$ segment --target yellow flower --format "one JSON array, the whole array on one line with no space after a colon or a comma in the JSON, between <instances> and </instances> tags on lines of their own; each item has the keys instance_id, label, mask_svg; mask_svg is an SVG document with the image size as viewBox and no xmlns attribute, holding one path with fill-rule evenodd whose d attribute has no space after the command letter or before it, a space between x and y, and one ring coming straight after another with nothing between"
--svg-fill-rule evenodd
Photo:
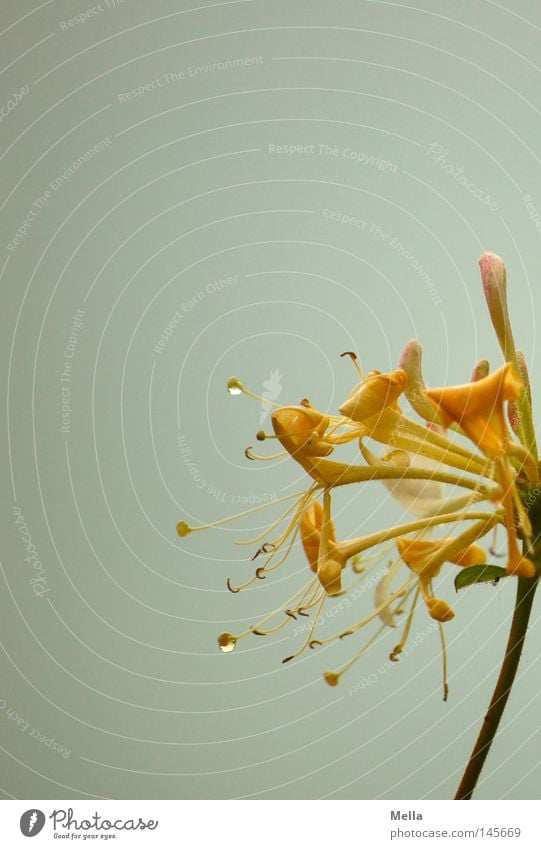
<instances>
[{"instance_id":1,"label":"yellow flower","mask_svg":"<svg viewBox=\"0 0 541 849\"><path fill-rule=\"evenodd\" d=\"M347 400L340 406L339 411L344 416L355 422L362 422L379 414L387 407L394 406L405 388L408 378L405 370L399 369L391 373L383 374L377 371L371 372L350 394Z\"/></svg>"},{"instance_id":2,"label":"yellow flower","mask_svg":"<svg viewBox=\"0 0 541 849\"><path fill-rule=\"evenodd\" d=\"M524 391L524 386L512 363L506 363L501 368L485 377L468 384L443 388L425 389L425 394L434 405L441 418L446 426L452 423L458 424L464 432L481 450L488 458L496 458L506 451L509 435L505 414L504 402L517 401Z\"/></svg>"},{"instance_id":3,"label":"yellow flower","mask_svg":"<svg viewBox=\"0 0 541 849\"><path fill-rule=\"evenodd\" d=\"M379 628L340 670L325 673L324 679L333 687L382 633L403 624L402 637L389 656L396 661L406 644L418 603L438 625L443 654L444 693L447 697L444 627L455 615L448 603L434 594L434 584L445 562L464 567L486 563L486 554L477 542L499 524L506 527L508 539L507 573L531 577L537 572L532 561L520 551L516 528L530 547L530 524L517 487L518 475L537 483L537 463L526 444L515 443L507 425L508 404L519 405L525 386L511 361L490 375L487 361L476 364L470 384L427 390L421 375L421 347L414 340L407 345L397 370L385 374L374 370L365 377L351 352L360 379L336 414L320 412L306 399L296 406L281 406L272 402L272 433L257 432L258 441L277 439L284 451L260 457L249 447L245 453L250 460L264 461L290 455L312 479L306 489L273 503L288 505L263 533L237 544L257 546L251 560L257 561L253 577L236 587L228 578L227 587L235 593L271 575L286 562L300 539L309 567L308 578L282 605L239 634L223 633L217 638L221 651L231 652L242 638L249 635L264 636L279 632L295 619L304 636L299 647L282 662L289 662L307 650L353 636L379 619ZM331 512L331 497L338 488L380 480L403 507L416 517L411 521L351 539L337 540ZM338 632L321 638L319 628L325 628L327 604L331 597L353 595L363 598L362 584L368 577L375 588L373 607ZM352 463L329 458L332 452L351 441L358 442L360 454ZM244 387L237 377L227 382L230 393L265 400ZM180 537L230 520L226 519L192 528L183 520L176 526ZM422 421L416 421L403 413L399 404L404 393ZM455 430L464 433L479 450L468 448L454 438ZM430 540L431 531L446 526L453 535ZM381 456L374 455L367 444L371 440L385 447ZM368 573L381 565L375 580ZM448 484L456 488L450 495L443 487ZM251 507L248 514L271 505Z\"/></svg>"},{"instance_id":4,"label":"yellow flower","mask_svg":"<svg viewBox=\"0 0 541 849\"><path fill-rule=\"evenodd\" d=\"M462 430L483 452L487 457L495 462L495 475L501 486L500 497L506 512L506 526L508 537L508 556L507 569L509 573L525 577L533 577L537 572L532 561L520 553L516 532L515 509L524 535L528 538L531 532L530 523L521 505L516 486L516 476L510 461L510 456L517 453L519 447L513 444L507 425L505 402L518 402L524 392L524 385L512 363L507 362L501 368L485 377L465 385L426 390L425 394L435 406L445 424L456 423ZM525 462L529 453L525 450Z\"/></svg>"},{"instance_id":5,"label":"yellow flower","mask_svg":"<svg viewBox=\"0 0 541 849\"><path fill-rule=\"evenodd\" d=\"M439 573L443 564L437 556L446 547L450 547L455 540L448 538L434 541L415 539L411 540L403 537L397 540L397 548L402 561L415 573L419 576L419 583L421 591L431 617L441 622L451 621L455 614L446 602L433 596L432 581ZM487 558L484 550L476 544L472 544L444 557L449 562L463 566L468 566L485 563Z\"/></svg>"},{"instance_id":6,"label":"yellow flower","mask_svg":"<svg viewBox=\"0 0 541 849\"><path fill-rule=\"evenodd\" d=\"M300 530L303 547L310 566L311 570L316 573L321 584L328 595L337 595L342 591L341 574L347 560L336 543L333 521L327 520L327 537L326 550L322 558L322 527L325 521L324 509L319 501L315 501L304 511L300 524Z\"/></svg>"}]
</instances>

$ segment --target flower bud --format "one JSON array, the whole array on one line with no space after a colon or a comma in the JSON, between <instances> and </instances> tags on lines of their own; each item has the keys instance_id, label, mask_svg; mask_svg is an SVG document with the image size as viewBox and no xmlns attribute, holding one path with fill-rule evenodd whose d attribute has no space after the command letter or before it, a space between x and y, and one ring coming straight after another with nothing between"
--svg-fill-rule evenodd
<instances>
[{"instance_id":1,"label":"flower bud","mask_svg":"<svg viewBox=\"0 0 541 849\"><path fill-rule=\"evenodd\" d=\"M480 257L479 264L484 292L490 316L502 351L507 361L512 361L515 357L515 346L508 311L507 294L506 268L502 259L494 253L486 252Z\"/></svg>"},{"instance_id":2,"label":"flower bud","mask_svg":"<svg viewBox=\"0 0 541 849\"><path fill-rule=\"evenodd\" d=\"M478 362L474 367L471 378L471 382L475 382L488 376L490 369L490 365L488 360L484 359Z\"/></svg>"},{"instance_id":3,"label":"flower bud","mask_svg":"<svg viewBox=\"0 0 541 849\"><path fill-rule=\"evenodd\" d=\"M407 343L401 354L398 366L406 372L408 379L404 391L405 395L415 412L422 418L429 422L441 423L441 420L432 404L426 398L424 393L426 388L421 369L422 349L420 343L414 339Z\"/></svg>"}]
</instances>

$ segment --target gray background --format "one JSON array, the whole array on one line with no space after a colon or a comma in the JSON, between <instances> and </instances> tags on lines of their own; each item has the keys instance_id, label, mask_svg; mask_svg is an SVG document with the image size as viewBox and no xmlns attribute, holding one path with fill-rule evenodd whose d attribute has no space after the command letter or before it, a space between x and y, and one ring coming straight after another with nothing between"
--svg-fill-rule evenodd
<instances>
[{"instance_id":1,"label":"gray background","mask_svg":"<svg viewBox=\"0 0 541 849\"><path fill-rule=\"evenodd\" d=\"M299 646L291 631L245 641L228 657L216 650L216 634L245 627L293 593L307 571L299 550L274 578L233 597L224 583L249 578L253 550L234 547L244 528L266 527L265 513L179 541L176 521L212 521L238 511L240 501L287 494L307 484L292 462L252 465L242 455L261 423L259 402L227 396L224 381L235 373L258 393L275 369L281 373L280 403L295 403L305 395L322 409L336 410L355 380L340 351L356 349L366 370L395 368L403 344L414 335L424 342L426 380L433 385L467 380L477 358L500 359L485 310L476 262L482 250L493 249L508 261L514 326L530 363L536 363L541 237L522 197L540 210L540 9L535 2L290 2L259 0L221 3L125 0L65 29L61 23L89 9L81 2L3 0L0 15L2 106L25 85L29 91L0 124L2 181L0 249L2 396L1 612L0 754L3 798L231 798L445 798L452 795L495 681L513 598L512 583L454 594L451 569L442 576L441 592L458 614L448 628L451 700L442 703L439 644L422 609L413 624L419 645L390 670L386 661L397 634L377 644L334 690L320 676L351 655L353 643L309 653L284 668L280 660ZM479 798L534 798L539 795L538 607L516 689L478 792ZM343 537L385 526L404 517L377 484L335 497L337 531ZM85 310L72 361L69 432L62 432L61 377L73 316ZM13 517L12 506L21 509L43 568L48 592L38 598L29 582L33 571ZM104 148L84 160L37 209L49 183L105 138ZM181 71L185 76L122 103L119 95ZM190 75L190 67L260 56L253 64ZM313 152L287 155L269 152L269 145L313 145ZM176 311L183 315L161 353L153 350ZM31 208L37 213L14 251L8 248ZM360 227L326 219L324 208L366 222ZM480 189L481 200L444 169L456 169ZM429 145L440 145L444 161L436 162ZM351 619L346 610L334 627L341 630ZM338 149L338 156L321 153L319 144ZM370 608L371 592L356 607Z\"/></svg>"}]
</instances>

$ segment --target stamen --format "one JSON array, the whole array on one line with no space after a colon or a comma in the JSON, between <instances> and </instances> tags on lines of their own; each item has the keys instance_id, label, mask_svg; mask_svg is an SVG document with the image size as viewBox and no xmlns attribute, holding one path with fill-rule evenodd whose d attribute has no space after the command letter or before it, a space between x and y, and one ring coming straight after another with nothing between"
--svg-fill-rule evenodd
<instances>
[{"instance_id":1,"label":"stamen","mask_svg":"<svg viewBox=\"0 0 541 849\"><path fill-rule=\"evenodd\" d=\"M321 644L328 644L338 639L342 639L355 633L378 616L386 607L390 606L393 602L407 594L416 582L418 576L412 576L397 590L388 597L383 603L379 605L367 616L346 630L327 638L321 640ZM382 627L389 627L385 625Z\"/></svg>"},{"instance_id":2,"label":"stamen","mask_svg":"<svg viewBox=\"0 0 541 849\"><path fill-rule=\"evenodd\" d=\"M496 525L493 531L493 535L492 542L489 548L489 552L492 556L500 558L505 556L505 551L498 552L496 548L497 543L498 525Z\"/></svg>"},{"instance_id":3,"label":"stamen","mask_svg":"<svg viewBox=\"0 0 541 849\"><path fill-rule=\"evenodd\" d=\"M440 639L442 651L443 677L443 701L447 701L448 697L449 690L447 678L447 656L446 643L444 630L442 625L440 621L438 624L439 628Z\"/></svg>"},{"instance_id":4,"label":"stamen","mask_svg":"<svg viewBox=\"0 0 541 849\"><path fill-rule=\"evenodd\" d=\"M280 408L280 405L247 389L237 377L232 377L227 382L227 389L230 395L237 395L244 394L261 402L267 406L270 405L276 408Z\"/></svg>"},{"instance_id":5,"label":"stamen","mask_svg":"<svg viewBox=\"0 0 541 849\"><path fill-rule=\"evenodd\" d=\"M311 592L314 587L318 584L317 578L314 578L307 583L304 587L294 593L290 598L286 600L285 605L287 609L292 609L291 606L295 604L295 600L300 596L302 601L306 594ZM283 612L285 607L281 606L280 607L272 611L256 623L256 625L244 632L242 636L252 632L254 628L258 629L276 615ZM236 638L240 638L238 634Z\"/></svg>"},{"instance_id":6,"label":"stamen","mask_svg":"<svg viewBox=\"0 0 541 849\"><path fill-rule=\"evenodd\" d=\"M248 546L256 543L268 535L291 513L299 508L302 504L304 499L311 495L316 486L312 485L309 489L300 493L296 493L298 500L296 503L290 506L268 527L264 531L254 538L247 540L239 540L235 541L235 545L243 545ZM276 550L277 544L275 540L273 543L266 543L266 545L273 544ZM279 502L270 502L274 504Z\"/></svg>"},{"instance_id":7,"label":"stamen","mask_svg":"<svg viewBox=\"0 0 541 849\"><path fill-rule=\"evenodd\" d=\"M248 446L244 452L246 458L253 461L273 461L281 458L287 456L288 452L284 451L271 455L259 455L254 453L251 446Z\"/></svg>"},{"instance_id":8,"label":"stamen","mask_svg":"<svg viewBox=\"0 0 541 849\"><path fill-rule=\"evenodd\" d=\"M329 686L337 686L342 675L351 668L356 661L371 647L385 629L385 625L382 625L375 633L350 660L336 672L328 672L324 673L324 679Z\"/></svg>"},{"instance_id":9,"label":"stamen","mask_svg":"<svg viewBox=\"0 0 541 849\"><path fill-rule=\"evenodd\" d=\"M358 358L356 353L351 351L347 351L340 354L340 358L341 357L349 356L351 359L356 370L360 377L361 381L365 381L365 378L361 368L358 362Z\"/></svg>"},{"instance_id":10,"label":"stamen","mask_svg":"<svg viewBox=\"0 0 541 849\"><path fill-rule=\"evenodd\" d=\"M330 518L331 510L331 499L330 490L325 490L323 497L323 514L320 532L320 541L317 562L317 571L318 576L325 565L327 561L329 549L329 536L331 524Z\"/></svg>"},{"instance_id":11,"label":"stamen","mask_svg":"<svg viewBox=\"0 0 541 849\"><path fill-rule=\"evenodd\" d=\"M274 501L270 501L265 504L258 505L241 512L217 521L193 527L182 521L177 524L177 532L180 537L185 537L190 533L220 526L226 524L244 516L253 513L298 497L306 493L297 492L283 497Z\"/></svg>"},{"instance_id":12,"label":"stamen","mask_svg":"<svg viewBox=\"0 0 541 849\"><path fill-rule=\"evenodd\" d=\"M231 585L230 578L227 578L226 583L228 590L232 593L236 593L240 592L241 587L236 588Z\"/></svg>"},{"instance_id":13,"label":"stamen","mask_svg":"<svg viewBox=\"0 0 541 849\"><path fill-rule=\"evenodd\" d=\"M412 623L415 610L418 600L420 592L420 587L418 585L414 594L413 600L409 611L402 637L391 653L389 659L394 662L398 661L399 657L408 638Z\"/></svg>"},{"instance_id":14,"label":"stamen","mask_svg":"<svg viewBox=\"0 0 541 849\"><path fill-rule=\"evenodd\" d=\"M283 659L282 663L286 663L300 655L309 645L311 641L324 605L327 595L324 590L323 590L318 601L320 601L318 608L307 637L305 641L295 653Z\"/></svg>"}]
</instances>

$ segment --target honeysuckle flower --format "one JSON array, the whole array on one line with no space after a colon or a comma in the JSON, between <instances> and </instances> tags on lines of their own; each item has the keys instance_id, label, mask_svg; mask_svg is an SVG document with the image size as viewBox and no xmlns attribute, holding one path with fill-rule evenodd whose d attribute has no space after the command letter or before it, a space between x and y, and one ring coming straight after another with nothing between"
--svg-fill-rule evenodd
<instances>
[{"instance_id":1,"label":"honeysuckle flower","mask_svg":"<svg viewBox=\"0 0 541 849\"><path fill-rule=\"evenodd\" d=\"M405 370L399 369L391 373L383 374L377 371L371 372L350 394L347 400L338 408L341 414L352 421L361 423L374 417L381 413L385 408L394 406L405 388L408 378Z\"/></svg>"},{"instance_id":2,"label":"honeysuckle flower","mask_svg":"<svg viewBox=\"0 0 541 849\"><path fill-rule=\"evenodd\" d=\"M517 446L513 449L505 412L505 402L518 401L525 391L524 385L512 363L507 362L495 372L470 384L425 390L426 397L434 404L445 424L456 423L490 460L495 461L495 474L501 485L501 500L506 509L508 540L508 573L532 578L536 573L535 564L528 558L522 556L518 547L513 509L518 508L519 520L526 537L531 535L530 523L521 507L516 488L515 474L509 456L517 454ZM527 471L528 452L524 455L525 469ZM532 459L533 475L537 473Z\"/></svg>"},{"instance_id":3,"label":"honeysuckle flower","mask_svg":"<svg viewBox=\"0 0 541 849\"><path fill-rule=\"evenodd\" d=\"M244 453L250 461L261 462L289 456L308 476L304 490L207 525L192 526L181 520L176 527L180 537L265 509L282 509L263 532L236 544L252 546L253 576L239 585L227 578L227 587L234 594L272 575L301 552L300 584L282 604L239 633L223 632L217 637L220 650L230 654L244 637L273 635L294 622L300 645L281 662L289 663L311 649L320 649L344 639L355 646L361 632L369 634L340 668L323 674L328 685L337 687L343 675L377 642L399 629L388 657L396 662L402 654L415 619L426 617L439 633L443 663L443 698L448 698L446 630L460 611L440 597L439 576L455 569L455 586L505 576L505 570L487 564L483 540L502 526L506 531L507 580L517 579L517 598L509 644L493 699L457 798L470 798L472 785L468 770L478 775L516 672L541 558L541 486L526 357L516 350L507 306L507 272L500 257L487 253L480 260L481 277L490 315L504 356L505 364L491 372L487 359L475 364L469 383L427 389L421 370L422 349L417 339L407 342L395 371L372 370L365 376L353 351L344 353L352 359L358 378L347 398L335 412L316 408L308 399L284 406L249 391L236 376L226 384L231 395L252 397L271 408L272 433L257 431L257 441L277 440L282 450L274 454L257 454L251 446ZM378 480L412 518L357 537L338 538L335 527L336 503L347 486L372 486ZM329 634L329 621L342 601L347 619L336 633ZM358 454L351 462L341 458L342 446L358 444ZM413 413L402 408L405 399Z\"/></svg>"},{"instance_id":4,"label":"honeysuckle flower","mask_svg":"<svg viewBox=\"0 0 541 849\"><path fill-rule=\"evenodd\" d=\"M246 458L259 462L289 456L309 475L306 489L273 502L285 508L263 533L237 544L254 546L255 574L238 586L227 579L228 589L234 593L269 577L302 548L306 562L302 584L282 605L239 634L224 632L217 637L220 650L230 652L247 635L264 636L278 632L294 620L305 622L301 645L282 662L296 659L307 649L315 649L355 635L377 622L380 626L341 669L323 675L328 684L336 686L345 672L387 631L403 626L402 635L389 657L399 659L417 611L438 623L444 662L444 698L447 694L444 628L456 613L437 593L436 584L442 568L465 569L486 564L486 552L479 542L501 524L507 531L507 574L532 577L537 571L529 552L532 548L531 526L519 487L537 485L538 475L535 440L526 436L530 427L524 400L529 391L525 359L515 351L507 310L505 271L493 255L482 257L481 271L492 320L507 355L505 364L492 373L487 360L478 361L468 384L427 389L421 371L421 347L415 339L406 344L396 370L385 373L375 369L364 376L354 353L348 352L360 378L336 413L316 409L308 399L289 406L270 401L272 432L257 431L257 441L277 440L283 451L262 456L247 447ZM378 480L414 519L349 539L337 539L333 516L334 493L352 485L370 485ZM333 635L319 635L327 604L359 588L368 578L374 588L373 607L360 615L350 602L354 619ZM234 377L228 383L229 393L263 400ZM352 463L340 459L341 446L358 443L359 455ZM226 519L193 528L183 521L176 526L180 536L230 521ZM420 422L405 413L400 405L406 398ZM471 448L456 439L457 433L470 439ZM380 446L378 455L369 446L370 442ZM273 507L271 503L244 512ZM526 551L519 550L521 537Z\"/></svg>"},{"instance_id":5,"label":"honeysuckle flower","mask_svg":"<svg viewBox=\"0 0 541 849\"><path fill-rule=\"evenodd\" d=\"M325 520L324 508L319 501L314 501L303 513L300 523L300 530L303 547L311 570L317 574L318 579L328 595L335 595L341 593L341 573L347 562L345 557L336 542L334 526L331 520L327 518L327 529L323 527ZM322 533L326 531L327 536L326 545L322 545Z\"/></svg>"},{"instance_id":6,"label":"honeysuckle flower","mask_svg":"<svg viewBox=\"0 0 541 849\"><path fill-rule=\"evenodd\" d=\"M419 586L430 615L434 619L441 622L446 622L454 618L454 612L445 601L435 598L433 594L432 581L439 573L444 561L440 561L437 555L446 549L450 552L444 557L446 561L462 566L468 566L486 563L486 553L478 544L472 544L453 552L454 540L448 538L440 540L411 540L404 537L397 540L397 548L402 561L414 572L419 576Z\"/></svg>"},{"instance_id":7,"label":"honeysuckle flower","mask_svg":"<svg viewBox=\"0 0 541 849\"><path fill-rule=\"evenodd\" d=\"M501 368L485 377L464 385L425 390L425 395L433 403L443 422L447 426L453 423L459 424L465 434L477 445L486 456L493 459L505 452L509 437L504 406L505 402L519 400L524 390L524 386L512 363L506 363Z\"/></svg>"}]
</instances>

